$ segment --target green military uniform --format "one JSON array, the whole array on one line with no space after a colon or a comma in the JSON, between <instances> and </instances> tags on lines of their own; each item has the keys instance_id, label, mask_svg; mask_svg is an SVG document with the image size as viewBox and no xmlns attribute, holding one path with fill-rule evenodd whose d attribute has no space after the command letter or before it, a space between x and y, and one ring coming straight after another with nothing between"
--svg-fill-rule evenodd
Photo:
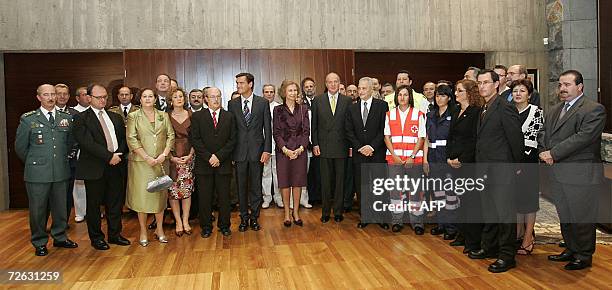
<instances>
[{"instance_id":1,"label":"green military uniform","mask_svg":"<svg viewBox=\"0 0 612 290\"><path fill-rule=\"evenodd\" d=\"M123 118L124 124L127 124L127 114L124 114L121 104L116 106L111 106L108 110L108 111L116 113L122 116ZM140 109L140 107L141 106L132 104L128 112L127 111L128 114L132 112Z\"/></svg>"},{"instance_id":2,"label":"green military uniform","mask_svg":"<svg viewBox=\"0 0 612 290\"><path fill-rule=\"evenodd\" d=\"M72 147L73 142L72 133L72 115L55 109L54 122L50 122L48 117L39 109L23 114L20 119L20 123L17 129L15 145L15 149L18 156L25 164L24 175L29 203L29 219L31 234L31 242L36 247L47 245L48 237L46 230L47 221L50 209L52 217L51 235L56 242L64 242L67 238L65 231L67 224L66 194L70 172L68 156Z\"/></svg>"}]
</instances>

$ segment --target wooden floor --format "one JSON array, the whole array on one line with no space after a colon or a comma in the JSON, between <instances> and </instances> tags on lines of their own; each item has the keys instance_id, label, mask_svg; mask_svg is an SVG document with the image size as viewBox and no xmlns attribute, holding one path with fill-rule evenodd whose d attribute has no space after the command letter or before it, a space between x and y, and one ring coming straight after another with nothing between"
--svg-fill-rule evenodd
<instances>
[{"instance_id":1,"label":"wooden floor","mask_svg":"<svg viewBox=\"0 0 612 290\"><path fill-rule=\"evenodd\" d=\"M562 270L563 263L548 262L545 256L561 251L556 245L537 246L532 256L518 258L518 267L506 273L490 274L486 269L490 261L469 259L461 253L461 249L448 246L441 238L428 235L416 236L408 228L398 235L371 225L364 230L356 229L357 217L353 212L347 215L345 221L339 224L333 222L323 225L319 222L320 209L302 210L305 227L299 228L294 226L288 229L282 226L282 209L263 209L260 221L263 229L258 232L239 233L236 228L238 223L236 213L232 213L234 226L231 238L224 238L215 231L211 238L202 240L197 224L192 224L195 230L192 236L175 237L170 227L165 230L171 241L167 244L153 242L146 249L137 244L138 231L135 217L125 217L123 235L134 243L127 247L111 245L110 251L96 251L89 245L86 224L72 224L68 236L80 245L74 250L49 247L49 256L36 257L30 244L27 211L0 211L0 269L25 269L63 272L63 284L43 285L43 288L82 289L192 289L357 289L361 288L394 289L402 288L445 289L467 288L472 289L527 289L612 288L612 246L597 245L593 268L572 272ZM41 284L32 284L25 287L41 290ZM4 287L24 287L24 285L0 285Z\"/></svg>"}]
</instances>

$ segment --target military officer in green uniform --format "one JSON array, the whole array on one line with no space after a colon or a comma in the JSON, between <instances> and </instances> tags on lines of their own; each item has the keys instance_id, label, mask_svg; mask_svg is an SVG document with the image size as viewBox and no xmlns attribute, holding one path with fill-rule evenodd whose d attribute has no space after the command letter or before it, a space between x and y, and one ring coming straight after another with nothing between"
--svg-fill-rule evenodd
<instances>
[{"instance_id":1,"label":"military officer in green uniform","mask_svg":"<svg viewBox=\"0 0 612 290\"><path fill-rule=\"evenodd\" d=\"M24 176L29 203L29 221L31 233L31 242L35 248L35 255L44 256L48 254L47 246L48 236L46 228L50 210L52 219L51 233L54 247L75 248L79 245L67 238L65 230L67 225L66 192L70 175L68 155L72 147L73 141L71 130L72 124L72 118L70 114L57 110L55 106L56 100L55 88L51 85L45 84L37 87L37 98L42 106L36 110L25 113L21 116L16 135L15 150L19 158L25 163Z\"/></svg>"}]
</instances>

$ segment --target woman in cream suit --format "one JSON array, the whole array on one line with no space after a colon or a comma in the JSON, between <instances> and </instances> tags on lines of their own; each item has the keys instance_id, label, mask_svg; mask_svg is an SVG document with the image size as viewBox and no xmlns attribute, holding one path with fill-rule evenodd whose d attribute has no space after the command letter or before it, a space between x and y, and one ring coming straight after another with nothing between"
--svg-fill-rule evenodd
<instances>
[{"instance_id":1,"label":"woman in cream suit","mask_svg":"<svg viewBox=\"0 0 612 290\"><path fill-rule=\"evenodd\" d=\"M152 213L156 215L157 225L155 235L159 242L164 243L168 242L162 228L163 212L166 206L167 196L167 190L151 193L146 190L147 183L157 177L169 172L168 165L168 156L174 145L175 135L171 122L167 113L155 109L156 97L152 89L143 89L141 96L141 109L128 114L127 123L127 142L130 149L128 167L128 177L126 206L137 212L140 226L140 234L139 243L143 246L148 246L148 241L146 225L148 214Z\"/></svg>"}]
</instances>

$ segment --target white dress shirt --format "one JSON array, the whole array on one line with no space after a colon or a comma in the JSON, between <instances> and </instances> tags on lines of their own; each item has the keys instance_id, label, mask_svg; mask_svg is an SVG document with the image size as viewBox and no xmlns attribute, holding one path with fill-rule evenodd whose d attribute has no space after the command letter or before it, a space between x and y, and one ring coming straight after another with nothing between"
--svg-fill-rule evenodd
<instances>
[{"instance_id":1,"label":"white dress shirt","mask_svg":"<svg viewBox=\"0 0 612 290\"><path fill-rule=\"evenodd\" d=\"M80 104L76 104L78 105L72 108L78 111L78 112L82 112L88 109L89 107L90 106L86 107L80 105Z\"/></svg>"},{"instance_id":2,"label":"white dress shirt","mask_svg":"<svg viewBox=\"0 0 612 290\"><path fill-rule=\"evenodd\" d=\"M100 110L92 107L91 108L97 117L99 118L99 112L102 112L102 116L109 131L111 139L113 144L112 143L113 152L115 152L118 148L118 143L115 130L114 125L112 121L104 109Z\"/></svg>"}]
</instances>

